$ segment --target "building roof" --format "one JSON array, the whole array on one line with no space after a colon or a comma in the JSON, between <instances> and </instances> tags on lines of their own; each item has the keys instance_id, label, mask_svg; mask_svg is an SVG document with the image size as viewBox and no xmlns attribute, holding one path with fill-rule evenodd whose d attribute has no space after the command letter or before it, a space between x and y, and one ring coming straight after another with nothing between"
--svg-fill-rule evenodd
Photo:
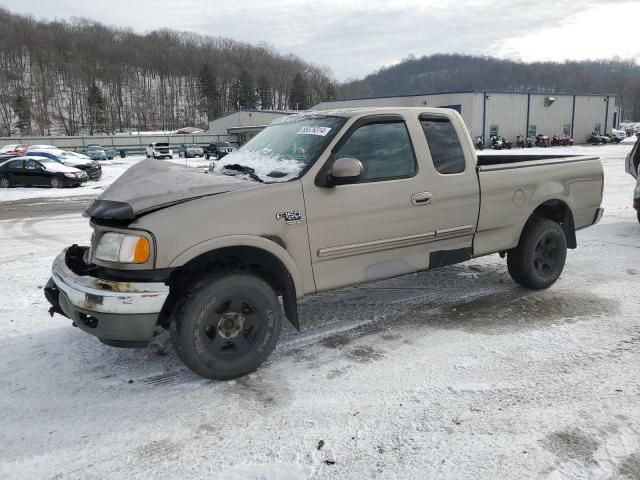
<instances>
[{"instance_id":1,"label":"building roof","mask_svg":"<svg viewBox=\"0 0 640 480\"><path fill-rule=\"evenodd\" d=\"M464 94L475 94L479 93L502 94L540 95L567 96L590 96L615 97L615 94L607 93L569 93L547 92L521 91L497 90L485 90L448 91L413 94L392 95L372 97L357 97L333 100L327 100L319 102L311 107L309 108L312 109L321 104L333 103L349 101L370 100L390 98L420 97L441 95Z\"/></svg>"},{"instance_id":2,"label":"building roof","mask_svg":"<svg viewBox=\"0 0 640 480\"><path fill-rule=\"evenodd\" d=\"M249 109L240 109L233 111L227 112L209 121L209 123L213 122L222 118L235 114L243 112L256 113L265 113L270 114L289 115L297 113L299 111L285 111L271 110Z\"/></svg>"}]
</instances>

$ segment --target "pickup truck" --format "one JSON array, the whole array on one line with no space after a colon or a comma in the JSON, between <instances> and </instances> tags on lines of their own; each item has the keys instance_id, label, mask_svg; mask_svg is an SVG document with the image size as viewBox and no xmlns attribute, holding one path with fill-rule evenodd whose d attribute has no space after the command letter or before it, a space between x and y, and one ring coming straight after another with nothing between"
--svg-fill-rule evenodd
<instances>
[{"instance_id":1,"label":"pickup truck","mask_svg":"<svg viewBox=\"0 0 640 480\"><path fill-rule=\"evenodd\" d=\"M169 159L173 158L173 152L170 148L169 143L159 142L154 142L149 144L146 148L146 157L149 158L158 159L165 158Z\"/></svg>"},{"instance_id":2,"label":"pickup truck","mask_svg":"<svg viewBox=\"0 0 640 480\"><path fill-rule=\"evenodd\" d=\"M168 329L177 355L193 372L212 379L232 379L258 369L276 345L285 318L299 330L297 303L302 296L452 264L495 253L506 256L510 277L526 288L543 289L552 285L562 273L568 248L576 248L576 230L595 224L602 216L603 169L597 156L477 155L461 116L453 110L430 108L364 108L298 114L279 119L238 150L216 163L214 172L145 160L130 168L84 211L94 229L90 247L70 246L55 259L45 294L52 306L50 310L69 317L77 327L114 347L142 347L161 329Z\"/></svg>"},{"instance_id":3,"label":"pickup truck","mask_svg":"<svg viewBox=\"0 0 640 480\"><path fill-rule=\"evenodd\" d=\"M636 209L638 222L640 223L640 138L639 136L633 148L626 158L625 165L625 170L636 179L636 186L633 195L633 208Z\"/></svg>"}]
</instances>

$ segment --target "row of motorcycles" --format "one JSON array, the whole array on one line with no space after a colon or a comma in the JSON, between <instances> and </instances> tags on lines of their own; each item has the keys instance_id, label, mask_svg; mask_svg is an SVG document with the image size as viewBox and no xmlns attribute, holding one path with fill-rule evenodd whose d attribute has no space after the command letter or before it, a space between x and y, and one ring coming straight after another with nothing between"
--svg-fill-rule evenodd
<instances>
[{"instance_id":1,"label":"row of motorcycles","mask_svg":"<svg viewBox=\"0 0 640 480\"><path fill-rule=\"evenodd\" d=\"M551 138L546 135L539 134L534 137L527 137L526 139L521 135L516 136L515 148L531 148L534 146L538 147L561 146L570 146L574 145L574 139L565 134L561 135L555 135ZM514 144L501 136L491 136L489 147L496 150L509 149L514 148ZM482 150L485 148L484 139L480 136L476 136L475 143L477 149Z\"/></svg>"},{"instance_id":2,"label":"row of motorcycles","mask_svg":"<svg viewBox=\"0 0 640 480\"><path fill-rule=\"evenodd\" d=\"M587 142L595 145L600 144L605 144L612 143L616 144L621 142L622 139L620 137L613 135L601 135L596 132L592 132L588 138Z\"/></svg>"}]
</instances>

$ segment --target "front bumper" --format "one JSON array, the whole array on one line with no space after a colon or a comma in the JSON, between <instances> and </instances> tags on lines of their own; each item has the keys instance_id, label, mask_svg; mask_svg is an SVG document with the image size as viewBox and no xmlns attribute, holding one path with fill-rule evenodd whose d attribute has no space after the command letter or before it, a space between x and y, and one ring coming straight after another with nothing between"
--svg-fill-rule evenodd
<instances>
[{"instance_id":1,"label":"front bumper","mask_svg":"<svg viewBox=\"0 0 640 480\"><path fill-rule=\"evenodd\" d=\"M66 263L66 249L54 260L51 280L44 292L53 307L53 311L61 311L84 331L96 336L102 340L109 340L117 342L146 342L152 339L160 312L169 294L169 287L162 283L122 282L98 279L89 275L79 275L73 272Z\"/></svg>"}]
</instances>

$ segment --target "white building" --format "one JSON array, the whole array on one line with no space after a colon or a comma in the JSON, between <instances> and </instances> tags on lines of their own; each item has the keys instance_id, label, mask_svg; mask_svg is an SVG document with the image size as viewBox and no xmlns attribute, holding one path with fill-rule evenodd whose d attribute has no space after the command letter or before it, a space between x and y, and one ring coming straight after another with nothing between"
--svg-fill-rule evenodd
<instances>
[{"instance_id":1,"label":"white building","mask_svg":"<svg viewBox=\"0 0 640 480\"><path fill-rule=\"evenodd\" d=\"M616 107L614 94L591 94L587 95L522 93L487 91L458 92L342 100L322 102L312 107L311 110L324 110L344 108L363 107L419 106L452 108L458 111L463 117L472 137L481 136L487 139L492 135L500 135L513 141L517 135L532 136L539 134L551 135L566 133L570 135L579 143L584 143L592 131L603 133L611 132L612 128L617 128L620 121L620 108Z\"/></svg>"},{"instance_id":2,"label":"white building","mask_svg":"<svg viewBox=\"0 0 640 480\"><path fill-rule=\"evenodd\" d=\"M225 114L209 122L209 127L206 133L212 135L227 135L233 143L243 144L269 125L273 120L297 112L247 109L243 109Z\"/></svg>"}]
</instances>

